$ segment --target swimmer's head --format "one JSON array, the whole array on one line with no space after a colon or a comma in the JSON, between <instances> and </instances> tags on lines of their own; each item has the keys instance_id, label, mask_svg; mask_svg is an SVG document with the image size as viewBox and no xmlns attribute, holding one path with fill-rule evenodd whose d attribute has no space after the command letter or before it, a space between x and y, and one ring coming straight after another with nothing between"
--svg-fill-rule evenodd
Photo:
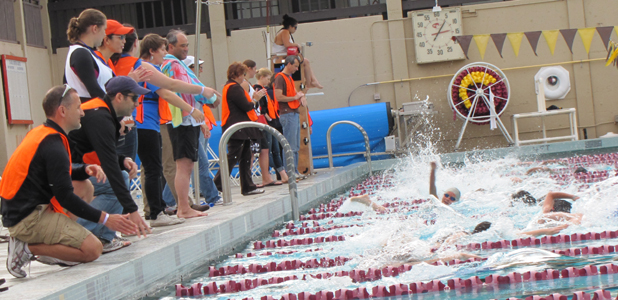
<instances>
[{"instance_id":1,"label":"swimmer's head","mask_svg":"<svg viewBox=\"0 0 618 300\"><path fill-rule=\"evenodd\" d=\"M587 169L584 168L580 166L580 167L577 168L574 172L574 174L581 173L586 173L588 172Z\"/></svg>"},{"instance_id":2,"label":"swimmer's head","mask_svg":"<svg viewBox=\"0 0 618 300\"><path fill-rule=\"evenodd\" d=\"M446 205L450 205L460 199L460 191L456 188L452 187L452 188L447 189L442 197L441 202Z\"/></svg>"},{"instance_id":3,"label":"swimmer's head","mask_svg":"<svg viewBox=\"0 0 618 300\"><path fill-rule=\"evenodd\" d=\"M491 226L491 222L485 221L480 223L479 223L474 229L471 233L472 234L474 234L482 232L488 230Z\"/></svg>"},{"instance_id":4,"label":"swimmer's head","mask_svg":"<svg viewBox=\"0 0 618 300\"><path fill-rule=\"evenodd\" d=\"M532 196L529 192L524 190L521 190L516 193L511 195L512 201L515 202L521 202L529 205L530 206L536 205L537 201L537 199Z\"/></svg>"},{"instance_id":5,"label":"swimmer's head","mask_svg":"<svg viewBox=\"0 0 618 300\"><path fill-rule=\"evenodd\" d=\"M559 199L555 199L554 202L553 212L561 212L570 213L572 208L572 204L569 202L565 200Z\"/></svg>"}]
</instances>

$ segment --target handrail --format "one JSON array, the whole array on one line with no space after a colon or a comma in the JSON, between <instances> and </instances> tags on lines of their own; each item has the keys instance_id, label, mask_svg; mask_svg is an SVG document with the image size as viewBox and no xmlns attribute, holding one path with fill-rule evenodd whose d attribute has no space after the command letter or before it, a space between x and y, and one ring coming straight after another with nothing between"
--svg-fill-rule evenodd
<instances>
[{"instance_id":1,"label":"handrail","mask_svg":"<svg viewBox=\"0 0 618 300\"><path fill-rule=\"evenodd\" d=\"M294 156L291 147L286 139L279 131L272 127L267 125L255 122L239 122L229 127L222 135L219 146L219 165L221 174L223 198L223 205L232 205L230 179L230 173L227 156L227 145L232 135L233 134L240 129L252 127L257 128L263 131L266 131L275 136L284 149L284 154L286 161L286 171L288 174L288 183L293 217L295 221L299 221L299 206L297 192L296 175L294 163Z\"/></svg>"},{"instance_id":2,"label":"handrail","mask_svg":"<svg viewBox=\"0 0 618 300\"><path fill-rule=\"evenodd\" d=\"M365 154L369 169L369 175L371 176L372 174L371 157L369 139L367 134L365 130L357 123L351 121L347 121L339 121L332 124L329 128L327 132L327 148L328 154L329 168L333 169L333 158L331 140L331 132L333 128L337 125L342 124L348 124L353 126L357 128L361 132L364 137L366 152L365 150Z\"/></svg>"}]
</instances>

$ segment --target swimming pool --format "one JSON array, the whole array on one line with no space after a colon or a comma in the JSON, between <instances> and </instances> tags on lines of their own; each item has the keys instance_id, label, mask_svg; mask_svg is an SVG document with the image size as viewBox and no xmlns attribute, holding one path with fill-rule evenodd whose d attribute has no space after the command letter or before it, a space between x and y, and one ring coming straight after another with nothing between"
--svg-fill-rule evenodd
<instances>
[{"instance_id":1,"label":"swimming pool","mask_svg":"<svg viewBox=\"0 0 618 300\"><path fill-rule=\"evenodd\" d=\"M564 158L563 164L549 165L553 173L524 176L525 171L535 165L521 164L515 158L467 163L461 167L445 167L438 171L437 182L439 192L455 184L462 192L462 201L447 209L424 199L427 194L428 163L433 157L408 157L389 172L366 180L346 193L304 215L301 221L287 224L265 239L252 243L245 249L214 266L205 274L183 282L184 286L166 290L163 299L202 294L203 299L310 299L309 294L318 299L347 299L373 297L388 297L405 294L424 299L479 299L521 297L561 293L569 296L576 291L592 292L604 288L615 294L614 274L618 268L611 266L615 250L618 225L613 216L617 206L616 154ZM582 198L573 203L573 211L585 214L582 225L571 225L554 238L528 239L515 234L528 226L540 208L517 204L510 205L510 194L522 189L530 191L537 198L553 189L576 194ZM420 264L396 268L384 266L401 255L424 257L447 256L458 251L479 255L487 260L464 262L449 260L443 265ZM490 230L466 237L457 244L432 251L432 240L460 229L469 230L482 221L493 222ZM390 210L388 214L378 214L359 205L341 204L348 196L369 192ZM570 175L577 165L589 169L587 175ZM513 182L512 177L521 177L521 182Z\"/></svg>"}]
</instances>

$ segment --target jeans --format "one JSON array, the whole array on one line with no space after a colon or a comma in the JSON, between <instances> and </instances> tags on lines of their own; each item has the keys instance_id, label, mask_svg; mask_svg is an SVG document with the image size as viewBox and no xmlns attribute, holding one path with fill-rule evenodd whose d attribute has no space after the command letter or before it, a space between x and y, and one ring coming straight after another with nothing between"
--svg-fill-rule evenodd
<instances>
[{"instance_id":1,"label":"jeans","mask_svg":"<svg viewBox=\"0 0 618 300\"><path fill-rule=\"evenodd\" d=\"M138 152L142 165L142 170L144 174L142 184L142 190L146 197L149 208L149 211L151 220L155 220L158 214L164 210L166 205L161 198L162 193L161 181L163 173L161 159L161 137L158 131L146 129L138 129L139 132L138 137Z\"/></svg>"},{"instance_id":2,"label":"jeans","mask_svg":"<svg viewBox=\"0 0 618 300\"><path fill-rule=\"evenodd\" d=\"M295 172L297 172L298 162L298 154L300 147L300 127L299 114L294 112L289 113L281 114L279 119L283 128L283 135L287 140L294 154L294 160Z\"/></svg>"},{"instance_id":3,"label":"jeans","mask_svg":"<svg viewBox=\"0 0 618 300\"><path fill-rule=\"evenodd\" d=\"M263 135L267 138L265 139L270 139L269 150L269 166L272 166L278 173L286 169L285 168L281 155L281 151L279 142L275 136L267 132L263 132Z\"/></svg>"},{"instance_id":4,"label":"jeans","mask_svg":"<svg viewBox=\"0 0 618 300\"><path fill-rule=\"evenodd\" d=\"M199 181L200 191L204 198L207 203L214 203L220 199L217 189L210 174L209 167L207 151L208 147L208 139L203 136L203 134L200 134L198 147L199 169ZM192 178L195 183L195 181L192 173Z\"/></svg>"},{"instance_id":5,"label":"jeans","mask_svg":"<svg viewBox=\"0 0 618 300\"><path fill-rule=\"evenodd\" d=\"M95 208L104 211L110 214L123 214L123 207L117 199L108 180L104 183L97 183L96 177L89 177L94 187L94 200L89 204ZM108 228L104 225L79 218L76 222L93 233L97 237L109 241L113 240L116 236L116 232ZM126 171L122 171L123 176L128 188L129 186L129 176Z\"/></svg>"}]
</instances>

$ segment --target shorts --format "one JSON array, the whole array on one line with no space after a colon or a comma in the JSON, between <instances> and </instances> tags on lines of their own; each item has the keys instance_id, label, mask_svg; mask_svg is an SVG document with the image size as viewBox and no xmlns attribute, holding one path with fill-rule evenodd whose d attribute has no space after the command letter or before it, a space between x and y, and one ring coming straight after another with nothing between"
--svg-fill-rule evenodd
<instances>
[{"instance_id":1,"label":"shorts","mask_svg":"<svg viewBox=\"0 0 618 300\"><path fill-rule=\"evenodd\" d=\"M47 204L42 204L37 206L33 212L14 226L7 228L11 236L29 244L39 244L41 243L49 245L59 244L75 248L80 249L84 240L92 233L83 227L63 214L54 212L49 209Z\"/></svg>"},{"instance_id":2,"label":"shorts","mask_svg":"<svg viewBox=\"0 0 618 300\"><path fill-rule=\"evenodd\" d=\"M269 132L265 131L262 132L262 137L260 141L260 149L262 150L271 148L272 136Z\"/></svg>"},{"instance_id":3,"label":"shorts","mask_svg":"<svg viewBox=\"0 0 618 300\"><path fill-rule=\"evenodd\" d=\"M199 136L201 130L199 126L179 126L174 128L172 124L168 124L168 131L170 138L173 150L173 156L175 161L182 158L186 158L190 159L195 163L198 159Z\"/></svg>"}]
</instances>

